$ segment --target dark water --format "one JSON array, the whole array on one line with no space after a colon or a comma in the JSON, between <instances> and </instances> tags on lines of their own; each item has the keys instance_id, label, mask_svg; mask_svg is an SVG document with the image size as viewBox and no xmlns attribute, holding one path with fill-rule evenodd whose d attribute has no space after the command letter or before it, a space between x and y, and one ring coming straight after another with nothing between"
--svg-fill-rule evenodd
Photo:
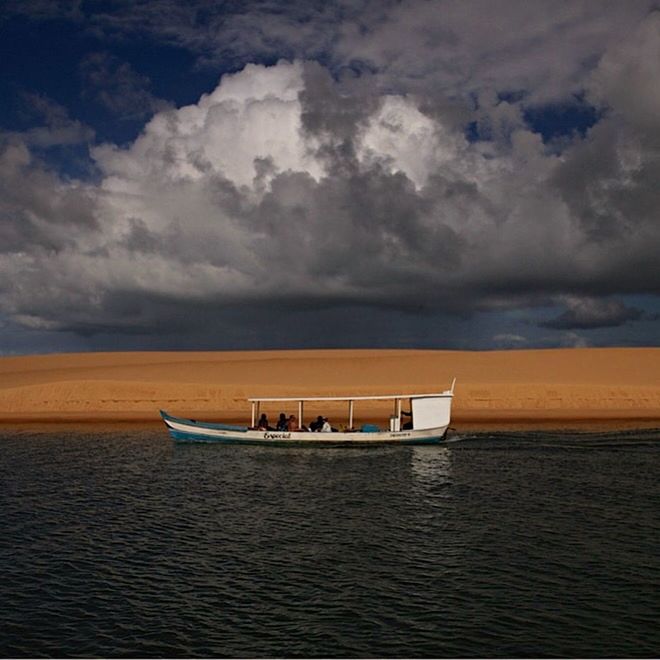
<instances>
[{"instance_id":1,"label":"dark water","mask_svg":"<svg viewBox=\"0 0 660 660\"><path fill-rule=\"evenodd\" d=\"M657 656L660 652L660 431L602 435L499 435L463 437L441 448L302 449L217 446L174 446L163 432L84 435L6 434L0 440L0 655L5 656L582 656Z\"/></svg>"}]
</instances>

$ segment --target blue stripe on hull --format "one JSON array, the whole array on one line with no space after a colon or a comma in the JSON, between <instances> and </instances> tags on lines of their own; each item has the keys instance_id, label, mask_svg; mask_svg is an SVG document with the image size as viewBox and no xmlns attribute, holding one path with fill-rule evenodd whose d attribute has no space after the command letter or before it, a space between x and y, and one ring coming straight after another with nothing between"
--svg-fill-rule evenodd
<instances>
[{"instance_id":1,"label":"blue stripe on hull","mask_svg":"<svg viewBox=\"0 0 660 660\"><path fill-rule=\"evenodd\" d=\"M438 444L444 442L444 437L439 437L408 439L400 439L365 441L340 440L336 441L322 440L284 440L243 438L230 436L210 437L205 435L179 431L170 428L169 431L174 440L178 442L242 445L273 446L300 446L331 447L354 446L401 445L425 445Z\"/></svg>"}]
</instances>

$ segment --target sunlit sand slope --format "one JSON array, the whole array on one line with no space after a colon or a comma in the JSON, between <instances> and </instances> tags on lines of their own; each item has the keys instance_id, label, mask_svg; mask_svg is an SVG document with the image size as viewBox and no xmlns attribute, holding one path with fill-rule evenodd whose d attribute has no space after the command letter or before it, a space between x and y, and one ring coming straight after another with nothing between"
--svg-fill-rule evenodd
<instances>
[{"instance_id":1,"label":"sunlit sand slope","mask_svg":"<svg viewBox=\"0 0 660 660\"><path fill-rule=\"evenodd\" d=\"M166 408L170 413L212 419L246 420L248 409L245 399L252 396L358 395L440 391L449 387L453 377L457 378L454 418L456 422L548 420L660 420L660 349L562 349L554 350L473 352L380 350L325 350L246 352L172 352L94 353L0 358L0 421L157 420L159 408ZM389 413L389 406L373 405L363 410L366 418ZM338 417L344 409L323 410Z\"/></svg>"}]
</instances>

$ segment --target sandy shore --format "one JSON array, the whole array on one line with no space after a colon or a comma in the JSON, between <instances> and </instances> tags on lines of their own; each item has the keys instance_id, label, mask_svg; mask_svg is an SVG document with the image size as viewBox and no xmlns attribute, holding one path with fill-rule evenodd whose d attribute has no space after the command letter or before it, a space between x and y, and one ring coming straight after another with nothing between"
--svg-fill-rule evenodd
<instances>
[{"instance_id":1,"label":"sandy shore","mask_svg":"<svg viewBox=\"0 0 660 660\"><path fill-rule=\"evenodd\" d=\"M158 411L161 407L176 415L215 420L246 421L250 410L244 399L251 396L356 395L435 392L448 388L453 377L457 378L452 425L463 428L601 425L660 426L660 349L561 349L551 350L475 352L383 350L327 350L239 352L170 352L94 353L0 358L0 423L4 428L28 424L105 425L149 425L159 423ZM356 409L356 416L365 420L384 419L390 414L390 405L373 404ZM306 417L322 412L341 422L345 409L325 406L323 410L308 408ZM273 419L280 409L266 410Z\"/></svg>"}]
</instances>

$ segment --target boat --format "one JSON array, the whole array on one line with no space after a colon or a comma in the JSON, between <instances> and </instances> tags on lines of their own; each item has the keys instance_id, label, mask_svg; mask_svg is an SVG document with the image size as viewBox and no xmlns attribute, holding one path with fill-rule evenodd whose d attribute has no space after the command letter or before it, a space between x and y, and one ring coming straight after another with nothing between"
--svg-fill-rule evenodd
<instances>
[{"instance_id":1,"label":"boat","mask_svg":"<svg viewBox=\"0 0 660 660\"><path fill-rule=\"evenodd\" d=\"M385 444L418 445L438 444L444 441L450 421L451 408L456 378L449 389L439 393L378 395L372 396L321 397L251 398L246 400L251 404L251 424L242 426L231 424L207 422L173 416L161 409L160 414L172 438L177 442L206 442L230 444L289 446L294 445L327 446L368 446ZM326 403L331 402L347 402L347 423L342 431L314 432L305 428L284 431L256 427L262 405L267 403L282 409L297 405L298 420L303 420L304 408L307 403ZM364 424L355 429L355 405L369 401L388 401L393 402L393 413L389 418L389 425L385 430L374 424ZM402 412L403 401L409 402L409 412ZM403 416L411 420L403 423Z\"/></svg>"}]
</instances>

